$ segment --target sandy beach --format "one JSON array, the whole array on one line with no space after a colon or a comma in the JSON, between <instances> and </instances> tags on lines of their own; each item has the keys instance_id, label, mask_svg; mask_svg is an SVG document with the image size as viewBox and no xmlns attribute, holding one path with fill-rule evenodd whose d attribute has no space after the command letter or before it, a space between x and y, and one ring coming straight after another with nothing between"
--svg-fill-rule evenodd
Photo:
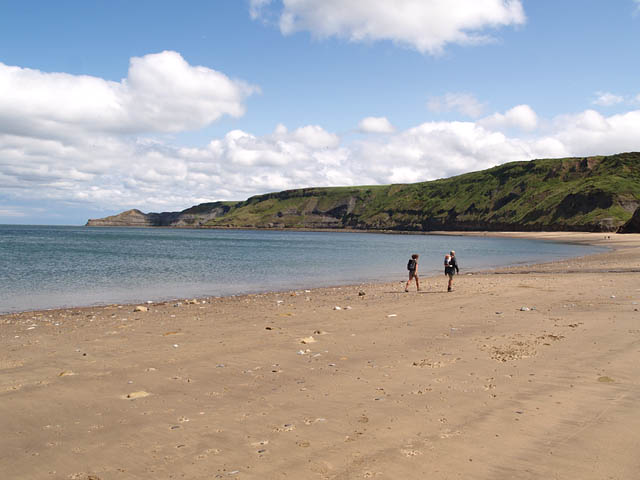
<instances>
[{"instance_id":1,"label":"sandy beach","mask_svg":"<svg viewBox=\"0 0 640 480\"><path fill-rule=\"evenodd\" d=\"M525 479L638 479L640 467L640 235L564 233L529 233L504 235L605 245L612 251L567 261L482 272L463 271L455 278L454 291L446 294L446 277L421 278L422 292L404 293L404 284L396 282L297 291L136 305L118 305L0 315L0 479L64 479L87 480L136 479Z\"/></svg>"}]
</instances>

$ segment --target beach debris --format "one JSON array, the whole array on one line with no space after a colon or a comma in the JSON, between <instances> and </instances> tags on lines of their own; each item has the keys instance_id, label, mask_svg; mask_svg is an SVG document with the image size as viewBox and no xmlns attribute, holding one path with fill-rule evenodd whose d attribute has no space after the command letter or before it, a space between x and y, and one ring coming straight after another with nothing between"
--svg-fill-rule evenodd
<instances>
[{"instance_id":1,"label":"beach debris","mask_svg":"<svg viewBox=\"0 0 640 480\"><path fill-rule=\"evenodd\" d=\"M520 311L530 311L530 308L525 306L524 306L520 308Z\"/></svg>"},{"instance_id":2,"label":"beach debris","mask_svg":"<svg viewBox=\"0 0 640 480\"><path fill-rule=\"evenodd\" d=\"M276 303L277 304L279 305L284 303L284 301L282 300L277 300Z\"/></svg>"},{"instance_id":3,"label":"beach debris","mask_svg":"<svg viewBox=\"0 0 640 480\"><path fill-rule=\"evenodd\" d=\"M504 313L500 311L496 311L495 314L500 315Z\"/></svg>"},{"instance_id":4,"label":"beach debris","mask_svg":"<svg viewBox=\"0 0 640 480\"><path fill-rule=\"evenodd\" d=\"M334 306L333 309L334 310L338 311L343 309L339 306Z\"/></svg>"},{"instance_id":5,"label":"beach debris","mask_svg":"<svg viewBox=\"0 0 640 480\"><path fill-rule=\"evenodd\" d=\"M145 302L148 304L152 304L154 302L150 300L149 300Z\"/></svg>"},{"instance_id":6,"label":"beach debris","mask_svg":"<svg viewBox=\"0 0 640 480\"><path fill-rule=\"evenodd\" d=\"M73 376L78 375L74 372L69 370L64 370L57 375L60 377L69 376Z\"/></svg>"},{"instance_id":7,"label":"beach debris","mask_svg":"<svg viewBox=\"0 0 640 480\"><path fill-rule=\"evenodd\" d=\"M613 383L614 381L613 379L607 376L602 376L598 378L598 382L603 383Z\"/></svg>"},{"instance_id":8,"label":"beach debris","mask_svg":"<svg viewBox=\"0 0 640 480\"><path fill-rule=\"evenodd\" d=\"M137 392L132 392L121 397L123 399L127 399L132 400L140 398L143 398L151 395L151 393L144 391L135 391Z\"/></svg>"},{"instance_id":9,"label":"beach debris","mask_svg":"<svg viewBox=\"0 0 640 480\"><path fill-rule=\"evenodd\" d=\"M144 306L137 306L134 308L134 312L146 312L148 311L148 307Z\"/></svg>"},{"instance_id":10,"label":"beach debris","mask_svg":"<svg viewBox=\"0 0 640 480\"><path fill-rule=\"evenodd\" d=\"M305 337L300 339L300 343L304 344L308 344L315 343L316 341L313 336L308 336L310 337Z\"/></svg>"},{"instance_id":11,"label":"beach debris","mask_svg":"<svg viewBox=\"0 0 640 480\"><path fill-rule=\"evenodd\" d=\"M346 310L350 310L353 308L351 306L347 306L343 309Z\"/></svg>"},{"instance_id":12,"label":"beach debris","mask_svg":"<svg viewBox=\"0 0 640 480\"><path fill-rule=\"evenodd\" d=\"M305 355L310 353L312 351L309 349L305 349L307 350L300 350L296 353L299 355Z\"/></svg>"},{"instance_id":13,"label":"beach debris","mask_svg":"<svg viewBox=\"0 0 640 480\"><path fill-rule=\"evenodd\" d=\"M173 344L173 348L178 348L179 346L179 344Z\"/></svg>"},{"instance_id":14,"label":"beach debris","mask_svg":"<svg viewBox=\"0 0 640 480\"><path fill-rule=\"evenodd\" d=\"M367 293L363 291L359 291L358 294L360 296L365 296L366 294Z\"/></svg>"},{"instance_id":15,"label":"beach debris","mask_svg":"<svg viewBox=\"0 0 640 480\"><path fill-rule=\"evenodd\" d=\"M388 313L387 318L390 318L397 317L397 314L389 314Z\"/></svg>"},{"instance_id":16,"label":"beach debris","mask_svg":"<svg viewBox=\"0 0 640 480\"><path fill-rule=\"evenodd\" d=\"M218 364L217 363L216 368L224 368L225 366L225 364Z\"/></svg>"},{"instance_id":17,"label":"beach debris","mask_svg":"<svg viewBox=\"0 0 640 480\"><path fill-rule=\"evenodd\" d=\"M610 298L616 298L616 296L615 295L611 295Z\"/></svg>"}]
</instances>

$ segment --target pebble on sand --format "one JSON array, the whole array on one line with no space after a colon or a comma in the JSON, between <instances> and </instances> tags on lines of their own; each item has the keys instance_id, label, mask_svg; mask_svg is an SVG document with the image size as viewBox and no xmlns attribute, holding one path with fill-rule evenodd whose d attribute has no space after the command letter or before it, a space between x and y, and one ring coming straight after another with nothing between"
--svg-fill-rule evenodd
<instances>
[{"instance_id":1,"label":"pebble on sand","mask_svg":"<svg viewBox=\"0 0 640 480\"><path fill-rule=\"evenodd\" d=\"M131 400L141 398L143 398L152 395L148 392L144 391L137 391L125 395L120 398L124 399L128 399Z\"/></svg>"}]
</instances>

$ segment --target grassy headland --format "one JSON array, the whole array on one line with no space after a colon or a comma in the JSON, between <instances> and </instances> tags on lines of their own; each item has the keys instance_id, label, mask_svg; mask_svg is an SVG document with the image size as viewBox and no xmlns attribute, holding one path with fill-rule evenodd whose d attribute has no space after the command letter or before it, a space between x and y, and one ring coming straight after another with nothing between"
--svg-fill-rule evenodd
<instances>
[{"instance_id":1,"label":"grassy headland","mask_svg":"<svg viewBox=\"0 0 640 480\"><path fill-rule=\"evenodd\" d=\"M128 225L239 228L319 228L414 231L453 230L489 230L540 231L544 230L615 231L630 219L640 204L640 153L633 152L607 156L537 160L513 162L485 170L427 182L373 186L310 188L291 190L255 196L241 202L216 202L203 204L178 212L144 214L135 209L112 217L89 221L88 225Z\"/></svg>"}]
</instances>

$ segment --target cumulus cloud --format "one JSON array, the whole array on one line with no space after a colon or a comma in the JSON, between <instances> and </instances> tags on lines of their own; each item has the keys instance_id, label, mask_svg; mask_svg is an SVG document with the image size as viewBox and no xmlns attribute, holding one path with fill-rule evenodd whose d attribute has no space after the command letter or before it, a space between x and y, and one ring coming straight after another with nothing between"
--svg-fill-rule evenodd
<instances>
[{"instance_id":1,"label":"cumulus cloud","mask_svg":"<svg viewBox=\"0 0 640 480\"><path fill-rule=\"evenodd\" d=\"M478 123L484 127L496 129L511 128L517 128L528 131L535 130L538 124L538 119L537 115L529 105L518 105L505 112L504 114L496 113L490 116L481 119Z\"/></svg>"},{"instance_id":2,"label":"cumulus cloud","mask_svg":"<svg viewBox=\"0 0 640 480\"><path fill-rule=\"evenodd\" d=\"M358 130L363 133L380 133L384 134L388 133L392 133L396 130L386 117L366 117L359 122L358 126Z\"/></svg>"},{"instance_id":3,"label":"cumulus cloud","mask_svg":"<svg viewBox=\"0 0 640 480\"><path fill-rule=\"evenodd\" d=\"M426 122L398 132L385 117L368 117L359 122L360 131L385 134L344 138L320 125L287 126L278 124L270 134L262 135L235 129L201 147L178 146L168 136L150 137L143 132L166 132L161 120L174 112L173 128L189 128L194 120L181 116L178 97L193 107L198 126L221 114L234 114L242 111L243 86L208 68L188 66L178 55L162 53L133 62L127 78L119 83L96 78L47 73L2 66L0 75L0 218L18 218L26 212L18 205L97 208L109 213L135 207L148 211L178 210L204 201L245 199L251 195L300 187L401 183L434 179L482 169L509 161L546 157L579 156L640 150L640 109L606 117L595 109L545 120L545 128L536 128L540 120L531 107L524 105L474 121ZM176 81L171 99L165 99L159 88L140 93L141 86L165 75L165 87ZM180 80L174 80L166 63L177 62ZM205 106L189 103L196 101L190 92L201 92ZM26 104L15 102L6 92L14 90ZM159 103L157 112L148 108L154 95ZM211 90L208 82L229 87ZM25 93L31 87L32 99ZM220 103L234 106L221 108ZM66 92L71 85L76 91Z\"/></svg>"},{"instance_id":4,"label":"cumulus cloud","mask_svg":"<svg viewBox=\"0 0 640 480\"><path fill-rule=\"evenodd\" d=\"M608 92L596 92L597 97L592 102L593 104L606 107L611 106L622 103L624 101L624 97Z\"/></svg>"},{"instance_id":5,"label":"cumulus cloud","mask_svg":"<svg viewBox=\"0 0 640 480\"><path fill-rule=\"evenodd\" d=\"M484 32L489 29L522 24L527 20L520 0L398 0L391 2L387 0L282 0L282 10L278 12L280 30L285 35L300 31L308 31L317 36L345 38L353 42L388 40L413 48L423 53L439 54L447 44L476 44L490 41L491 37ZM274 13L270 8L271 0L250 0L250 12L253 18L267 17Z\"/></svg>"},{"instance_id":6,"label":"cumulus cloud","mask_svg":"<svg viewBox=\"0 0 640 480\"><path fill-rule=\"evenodd\" d=\"M245 112L244 99L259 89L242 81L230 79L224 74L203 66L191 66L177 52L165 51L160 53L131 58L128 77L118 82L108 81L98 77L72 75L64 73L49 73L0 63L0 131L19 135L44 137L77 135L78 130L95 132L128 133L175 132L203 127L215 121L223 115L240 116Z\"/></svg>"},{"instance_id":7,"label":"cumulus cloud","mask_svg":"<svg viewBox=\"0 0 640 480\"><path fill-rule=\"evenodd\" d=\"M549 121L545 132L523 136L508 134L485 122L428 122L382 136L365 137L349 143L316 124L292 129L280 124L270 134L259 136L240 130L234 130L200 148L178 146L163 142L104 135L93 136L90 142L70 146L60 140L30 138L7 134L0 135L0 189L8 201L2 209L16 216L15 204L26 200L91 206L116 211L134 207L147 211L175 210L206 201L221 200L241 200L255 194L301 187L401 183L414 182L446 177L489 167L511 161L539 158L609 154L640 149L640 110L606 117L592 109L577 114L560 116ZM510 111L502 115L508 119Z\"/></svg>"},{"instance_id":8,"label":"cumulus cloud","mask_svg":"<svg viewBox=\"0 0 640 480\"><path fill-rule=\"evenodd\" d=\"M427 107L430 111L438 113L449 112L455 111L463 115L473 118L479 117L484 112L486 105L480 102L471 93L448 93L441 97L431 97L427 103Z\"/></svg>"}]
</instances>

